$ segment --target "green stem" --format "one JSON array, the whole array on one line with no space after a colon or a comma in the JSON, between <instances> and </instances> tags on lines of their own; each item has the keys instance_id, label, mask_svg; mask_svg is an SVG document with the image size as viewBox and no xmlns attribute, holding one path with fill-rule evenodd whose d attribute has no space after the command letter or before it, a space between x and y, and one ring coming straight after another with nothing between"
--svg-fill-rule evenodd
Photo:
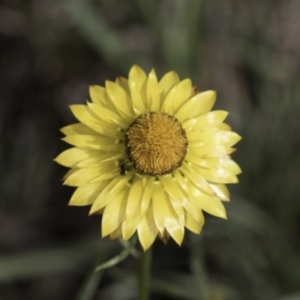
<instances>
[{"instance_id":1,"label":"green stem","mask_svg":"<svg viewBox=\"0 0 300 300\"><path fill-rule=\"evenodd\" d=\"M149 294L150 279L151 269L150 271L151 267L152 249L151 248L147 250L148 251L142 253L140 259L139 271L138 275L139 289L139 300L148 300L150 299Z\"/></svg>"},{"instance_id":2,"label":"green stem","mask_svg":"<svg viewBox=\"0 0 300 300\"><path fill-rule=\"evenodd\" d=\"M197 299L208 300L206 299L211 299L209 292L209 290L206 273L204 266L204 247L203 238L201 237L195 236L191 236L191 247L190 266L193 277L195 281L195 289L197 297Z\"/></svg>"}]
</instances>

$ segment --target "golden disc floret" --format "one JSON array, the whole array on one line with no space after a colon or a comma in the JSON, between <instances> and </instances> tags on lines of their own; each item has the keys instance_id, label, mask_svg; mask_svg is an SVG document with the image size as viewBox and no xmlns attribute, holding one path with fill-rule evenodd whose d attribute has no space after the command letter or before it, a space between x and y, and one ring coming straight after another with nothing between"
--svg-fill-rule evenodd
<instances>
[{"instance_id":1,"label":"golden disc floret","mask_svg":"<svg viewBox=\"0 0 300 300\"><path fill-rule=\"evenodd\" d=\"M178 120L172 116L165 113L155 112L148 112L138 117L128 128L125 134L125 144L127 157L139 174L144 175L154 176L170 174L180 167L187 151L187 140L185 132Z\"/></svg>"}]
</instances>

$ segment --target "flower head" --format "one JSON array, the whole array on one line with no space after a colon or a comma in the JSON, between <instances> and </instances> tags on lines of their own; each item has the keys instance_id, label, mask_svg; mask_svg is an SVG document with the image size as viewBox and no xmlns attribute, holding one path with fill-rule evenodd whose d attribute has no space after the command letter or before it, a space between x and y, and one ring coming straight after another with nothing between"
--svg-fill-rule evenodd
<instances>
[{"instance_id":1,"label":"flower head","mask_svg":"<svg viewBox=\"0 0 300 300\"><path fill-rule=\"evenodd\" d=\"M171 237L180 245L184 236L185 227L195 233L199 234L204 223L203 211L222 218L226 218L226 211L221 201L229 201L229 193L225 183L236 183L240 168L229 156L235 149L231 147L241 139L224 121L228 114L226 111L211 111L217 94L213 91L200 92L192 86L190 79L180 80L176 72L172 71L166 74L159 82L153 69L147 76L141 68L135 65L130 70L128 80L119 76L115 82L106 81L105 87L97 86L90 87L91 102L86 105L71 105L71 110L79 122L60 129L66 136L63 140L74 146L60 154L55 160L63 165L71 168L65 177L64 184L77 187L69 204L78 206L91 205L90 214L102 213L102 237L109 235L112 239L121 236L125 240L129 240L136 231L142 246L145 250L151 246L157 235L165 242Z\"/></svg>"}]
</instances>

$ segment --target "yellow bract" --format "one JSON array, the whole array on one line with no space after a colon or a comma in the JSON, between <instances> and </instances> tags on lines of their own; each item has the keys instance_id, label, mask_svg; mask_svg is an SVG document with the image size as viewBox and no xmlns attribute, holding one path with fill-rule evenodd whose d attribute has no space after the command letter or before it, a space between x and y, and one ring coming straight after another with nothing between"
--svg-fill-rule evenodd
<instances>
[{"instance_id":1,"label":"yellow bract","mask_svg":"<svg viewBox=\"0 0 300 300\"><path fill-rule=\"evenodd\" d=\"M221 218L226 218L226 212L222 201L229 201L229 193L225 184L238 182L237 176L242 170L229 156L235 149L231 147L241 139L224 121L229 113L225 111L211 111L216 99L216 93L212 91L199 92L193 87L190 79L180 80L177 72L171 71L158 80L154 69L147 75L138 65L131 67L128 80L119 76L115 82L106 81L105 87L97 86L90 87L91 102L86 105L71 105L71 111L80 123L67 126L60 130L67 136L63 140L74 146L60 154L55 161L64 166L71 168L65 177L64 184L77 187L70 201L69 205L91 205L90 214L102 213L102 237L109 235L113 238L120 237L128 241L136 231L143 249L148 249L158 235L165 243L170 237L180 245L183 241L185 228L199 235L204 223L203 211ZM180 124L186 136L187 146L181 165L170 174L149 176L139 174L130 158L125 139L126 131L137 118L150 112L166 114L176 119Z\"/></svg>"}]
</instances>

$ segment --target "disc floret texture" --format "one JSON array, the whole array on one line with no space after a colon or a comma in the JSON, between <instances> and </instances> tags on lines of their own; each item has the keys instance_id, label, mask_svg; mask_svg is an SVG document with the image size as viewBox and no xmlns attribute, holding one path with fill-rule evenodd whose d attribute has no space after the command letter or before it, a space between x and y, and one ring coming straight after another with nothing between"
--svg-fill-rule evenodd
<instances>
[{"instance_id":1,"label":"disc floret texture","mask_svg":"<svg viewBox=\"0 0 300 300\"><path fill-rule=\"evenodd\" d=\"M192 84L190 79L180 80L176 72L172 71L164 75L158 82L154 69L147 75L139 66L135 65L130 70L128 78L118 77L115 82L105 81L105 87L97 86L90 86L90 101L85 105L70 105L71 111L79 122L65 127L60 130L67 136L62 139L73 146L59 155L55 160L59 163L70 168L64 179L64 184L77 187L68 205L82 206L91 205L90 214L102 214L102 236L121 237L128 241L136 231L140 242L145 251L151 246L157 236L165 242L171 237L181 246L186 228L199 235L204 224L203 211L221 218L226 218L226 212L222 201L229 201L229 194L226 184L238 182L237 175L242 172L240 168L229 156L235 149L231 147L241 139L224 121L229 113L221 110L211 111L216 99L215 91L199 92Z\"/></svg>"}]
</instances>

